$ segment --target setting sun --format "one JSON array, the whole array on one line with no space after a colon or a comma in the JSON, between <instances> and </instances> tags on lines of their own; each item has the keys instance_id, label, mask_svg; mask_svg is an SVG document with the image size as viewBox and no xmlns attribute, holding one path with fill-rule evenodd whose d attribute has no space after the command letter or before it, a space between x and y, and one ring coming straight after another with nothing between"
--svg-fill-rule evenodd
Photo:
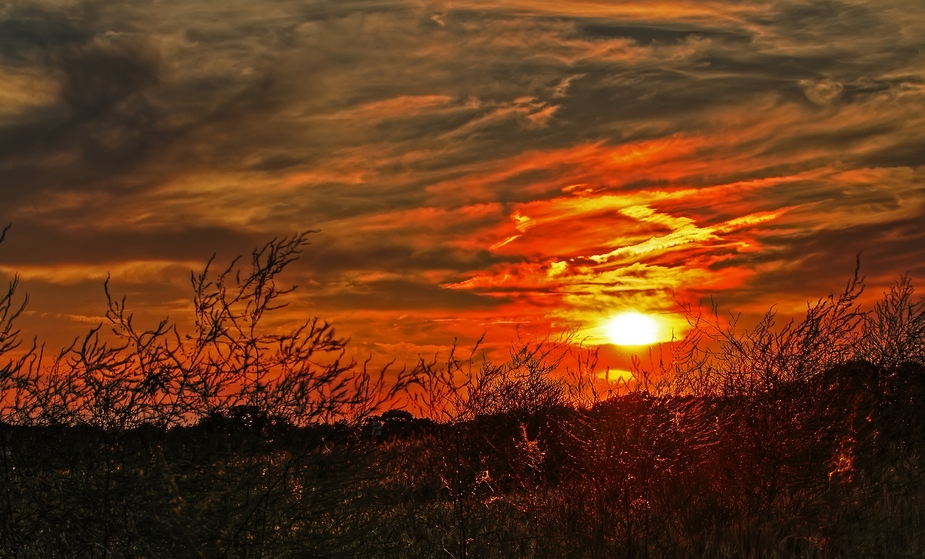
<instances>
[{"instance_id":1,"label":"setting sun","mask_svg":"<svg viewBox=\"0 0 925 559\"><path fill-rule=\"evenodd\" d=\"M616 345L626 346L649 345L658 342L659 327L655 319L647 315L636 312L625 312L616 315L607 322L604 327L610 341Z\"/></svg>"}]
</instances>

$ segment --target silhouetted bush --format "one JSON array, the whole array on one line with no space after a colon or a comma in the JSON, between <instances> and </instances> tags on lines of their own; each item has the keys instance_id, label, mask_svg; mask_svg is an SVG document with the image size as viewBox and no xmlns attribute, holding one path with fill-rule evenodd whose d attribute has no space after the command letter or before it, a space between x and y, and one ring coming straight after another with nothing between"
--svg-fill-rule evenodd
<instances>
[{"instance_id":1,"label":"silhouetted bush","mask_svg":"<svg viewBox=\"0 0 925 559\"><path fill-rule=\"evenodd\" d=\"M423 359L411 370L375 373L344 359L345 343L326 322L312 319L284 334L263 328L265 316L281 306L292 288L278 287L277 277L307 243L305 234L273 241L252 253L249 263L192 275L195 330L185 334L167 320L148 330L137 328L123 298L108 297L107 329L97 327L55 356L38 344L23 344L14 323L26 305L14 278L0 302L0 457L0 556L25 557L868 557L922 556L925 546L925 304L904 275L870 312L858 307L864 280L856 274L842 292L809 305L804 319L777 325L773 310L752 328L741 328L735 315L689 311L693 332L650 363L636 362L635 378L618 385L603 383L594 352L582 349L570 332L559 338L517 338L503 363L478 357L478 343L467 358Z\"/></svg>"}]
</instances>

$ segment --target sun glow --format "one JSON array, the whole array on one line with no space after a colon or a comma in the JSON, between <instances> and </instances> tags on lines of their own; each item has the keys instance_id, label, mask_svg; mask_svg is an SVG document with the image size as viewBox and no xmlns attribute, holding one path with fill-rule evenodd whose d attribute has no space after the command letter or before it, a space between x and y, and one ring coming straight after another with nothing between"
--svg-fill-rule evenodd
<instances>
[{"instance_id":1,"label":"sun glow","mask_svg":"<svg viewBox=\"0 0 925 559\"><path fill-rule=\"evenodd\" d=\"M626 312L615 315L604 326L605 331L612 344L623 346L629 346L650 345L656 343L659 338L659 325L655 319L647 315L637 312Z\"/></svg>"}]
</instances>

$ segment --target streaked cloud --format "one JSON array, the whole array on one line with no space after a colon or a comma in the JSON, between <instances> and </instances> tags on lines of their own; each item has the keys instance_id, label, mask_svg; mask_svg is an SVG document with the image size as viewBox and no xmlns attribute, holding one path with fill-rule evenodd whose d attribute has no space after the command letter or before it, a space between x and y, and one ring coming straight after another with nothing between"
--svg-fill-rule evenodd
<instances>
[{"instance_id":1,"label":"streaked cloud","mask_svg":"<svg viewBox=\"0 0 925 559\"><path fill-rule=\"evenodd\" d=\"M451 344L453 336L509 335L512 323L541 327L582 323L591 330L610 313L630 308L669 313L673 298L707 296L749 311L777 302L796 310L804 300L839 288L860 249L875 293L901 271L925 278L925 182L925 8L912 1L630 2L529 0L430 2L293 0L207 4L196 0L153 4L16 0L0 7L0 218L15 225L0 251L3 275L19 272L32 297L36 330L56 331L55 315L98 317L103 303L90 287L110 272L114 288L130 291L152 316L167 310L182 318L182 269L203 264L215 252L227 259L272 237L306 229L321 229L291 276L303 289L289 319L315 313L334 320L366 351L403 357ZM64 331L81 321L61 318Z\"/></svg>"}]
</instances>

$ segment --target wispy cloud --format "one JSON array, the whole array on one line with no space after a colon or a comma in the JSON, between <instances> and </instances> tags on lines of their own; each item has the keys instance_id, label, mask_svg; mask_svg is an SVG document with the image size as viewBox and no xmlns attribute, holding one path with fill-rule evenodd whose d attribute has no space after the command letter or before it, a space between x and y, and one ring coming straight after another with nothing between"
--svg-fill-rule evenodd
<instances>
[{"instance_id":1,"label":"wispy cloud","mask_svg":"<svg viewBox=\"0 0 925 559\"><path fill-rule=\"evenodd\" d=\"M0 254L5 275L17 270L34 297L62 303L61 315L97 316L98 308L65 308L90 284L112 272L114 286L145 293L140 299L150 309L175 308L179 286L164 288L161 277L206 260L214 250L230 257L279 234L321 228L292 276L306 291L291 317L312 313L334 318L370 352L452 343L451 321L458 334L473 337L507 323L593 322L622 307L666 311L673 295L713 293L729 303L754 308L837 290L860 249L873 284L906 270L924 276L925 128L925 8L912 1L738 2L466 1L440 5L420 2L302 1L148 4L20 0L0 8L0 219L15 225Z\"/></svg>"}]
</instances>

